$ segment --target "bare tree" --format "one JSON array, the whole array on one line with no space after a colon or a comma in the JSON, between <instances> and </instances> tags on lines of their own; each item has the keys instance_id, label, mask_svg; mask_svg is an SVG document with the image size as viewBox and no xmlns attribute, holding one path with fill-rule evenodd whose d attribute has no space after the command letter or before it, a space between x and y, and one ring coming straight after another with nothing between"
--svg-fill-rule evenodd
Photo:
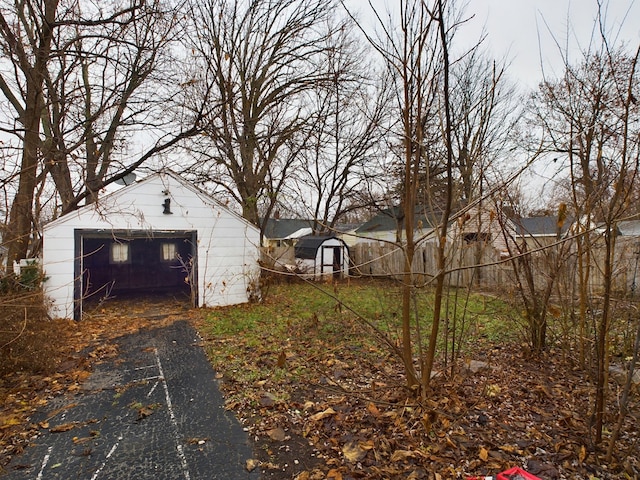
<instances>
[{"instance_id":1,"label":"bare tree","mask_svg":"<svg viewBox=\"0 0 640 480\"><path fill-rule=\"evenodd\" d=\"M331 81L310 92L309 99L316 114L304 148L300 151L301 164L292 175L296 189L291 195L305 206L305 215L315 219L315 231L330 231L343 216L369 205L373 179L383 173L374 166L385 151L384 135L388 126L388 91L384 77L377 81L380 72L361 60L367 57L366 50L360 46L351 29L345 24L342 28L334 29L324 53L323 67Z\"/></svg>"},{"instance_id":2,"label":"bare tree","mask_svg":"<svg viewBox=\"0 0 640 480\"><path fill-rule=\"evenodd\" d=\"M513 84L507 80L505 61L492 61L479 45L451 65L451 88L452 144L457 182L459 182L460 202L465 205L481 197L491 180L487 175L492 168L498 168L497 161L502 157L512 141L513 130L519 119L517 104L518 94Z\"/></svg>"},{"instance_id":3,"label":"bare tree","mask_svg":"<svg viewBox=\"0 0 640 480\"><path fill-rule=\"evenodd\" d=\"M397 134L400 140L402 159L401 206L401 222L404 234L400 246L405 254L402 283L402 343L401 354L409 388L415 388L424 397L428 395L432 369L434 365L444 291L447 232L453 205L454 185L454 164L451 130L449 45L455 25L453 4L440 0L434 2L414 1L401 1L396 12L388 12L389 23L383 19L381 13L374 10L381 31L377 37L366 35L374 48L380 53L393 80L394 102L398 113ZM439 215L439 223L437 229L437 270L432 325L426 348L422 349L422 336L419 319L412 314L412 298L417 284L413 272L413 261L417 245L422 240L415 237L415 216L421 191L426 193L429 207ZM434 192L420 187L439 177L443 180L442 196L434 200ZM444 155L436 159L441 160L436 171L432 171L437 150L436 137L444 138ZM418 363L414 363L415 348L418 353ZM415 334L417 343L412 342Z\"/></svg>"},{"instance_id":4,"label":"bare tree","mask_svg":"<svg viewBox=\"0 0 640 480\"><path fill-rule=\"evenodd\" d=\"M640 119L634 92L638 89L637 67L638 51L630 54L623 49L610 49L603 33L601 51L587 51L579 65L566 64L563 78L544 82L535 96L537 119L544 128L543 132L548 141L546 149L566 157L566 164L571 181L572 208L577 219L577 251L579 294L579 313L581 333L581 356L584 360L585 341L588 331L589 312L598 311L595 324L594 339L596 363L596 399L594 411L595 443L601 442L606 401L607 351L608 337L612 320L612 299L614 284L614 260L616 245L616 224L627 215L630 200L636 187L638 170ZM593 268L600 270L603 281L601 292L593 291L590 280ZM596 309L594 299L601 299Z\"/></svg>"},{"instance_id":5,"label":"bare tree","mask_svg":"<svg viewBox=\"0 0 640 480\"><path fill-rule=\"evenodd\" d=\"M3 54L12 60L21 81L12 89L4 75L0 77L0 88L15 110L19 126L12 130L21 136L22 148L17 190L11 206L10 221L5 242L8 246L8 256L9 266L15 260L25 257L28 250L32 224L32 208L39 164L40 128L45 99L43 93L48 62L50 58L54 34L53 26L56 19L58 0L47 0L32 6L28 3L17 4L17 9L9 19L7 9L0 10L0 32Z\"/></svg>"},{"instance_id":6,"label":"bare tree","mask_svg":"<svg viewBox=\"0 0 640 480\"><path fill-rule=\"evenodd\" d=\"M200 148L204 158L197 168L203 172L197 176L203 181L212 182L228 193L242 208L243 217L258 225L269 217L284 182L296 161L314 117L305 98L306 93L332 80L321 65L321 54L326 47L327 29L334 6L333 0L269 0L261 2L244 2L240 0L207 0L192 2L191 13L197 34L191 47L202 70L193 75L205 90L213 91L213 108L205 135L193 149Z\"/></svg>"},{"instance_id":7,"label":"bare tree","mask_svg":"<svg viewBox=\"0 0 640 480\"><path fill-rule=\"evenodd\" d=\"M572 242L562 238L568 228L568 224L571 220L567 213L567 204L561 203L553 216L555 221L555 238L550 242L542 242L534 237L532 232L528 231L522 218L514 218L518 231L510 230L503 222L507 219L502 219L502 230L507 247L521 305L523 306L529 345L535 355L542 355L547 346L548 313L552 310L551 299L558 284L561 275L567 267L567 261L571 253Z\"/></svg>"},{"instance_id":8,"label":"bare tree","mask_svg":"<svg viewBox=\"0 0 640 480\"><path fill-rule=\"evenodd\" d=\"M30 0L16 3L8 2L0 12L0 42L10 66L0 78L0 90L15 113L18 125L13 127L11 119L4 119L4 129L18 137L22 147L22 157L15 196L11 210L8 241L10 262L27 256L30 237L38 220L34 215L34 193L39 183L43 192L51 190L44 186L48 178L52 178L60 207L51 207L50 216L74 210L82 200L93 201L101 188L133 171L154 155L172 146L198 130L193 127L195 118L175 118L173 106L180 102L179 74L170 75L167 69L175 67L176 61L169 62L171 44L180 32L176 7L160 0L133 2L123 5L112 1L101 5L54 0Z\"/></svg>"}]
</instances>

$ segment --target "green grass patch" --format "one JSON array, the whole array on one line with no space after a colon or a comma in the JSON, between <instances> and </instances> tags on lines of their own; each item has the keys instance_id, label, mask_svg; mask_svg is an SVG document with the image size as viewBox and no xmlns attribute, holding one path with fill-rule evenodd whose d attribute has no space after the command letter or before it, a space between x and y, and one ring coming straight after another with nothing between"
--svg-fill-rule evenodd
<instances>
[{"instance_id":1,"label":"green grass patch","mask_svg":"<svg viewBox=\"0 0 640 480\"><path fill-rule=\"evenodd\" d=\"M211 311L206 320L203 333L210 341L208 352L215 368L240 383L306 381L318 375L318 370L328 358L344 359L357 354L360 361L377 362L390 355L390 348L381 342L362 318L397 344L401 336L402 300L398 284L390 281L355 281L335 285L320 283L316 284L298 283L270 286L270 295L261 303L219 308ZM454 341L458 351L483 347L486 342L510 341L516 338L517 332L513 320L513 309L506 303L495 297L461 290L449 290L443 306L443 322L438 347L444 352L446 343ZM417 318L426 344L433 316L433 290L416 290L412 306L413 326ZM445 324L448 334L445 339Z\"/></svg>"}]
</instances>

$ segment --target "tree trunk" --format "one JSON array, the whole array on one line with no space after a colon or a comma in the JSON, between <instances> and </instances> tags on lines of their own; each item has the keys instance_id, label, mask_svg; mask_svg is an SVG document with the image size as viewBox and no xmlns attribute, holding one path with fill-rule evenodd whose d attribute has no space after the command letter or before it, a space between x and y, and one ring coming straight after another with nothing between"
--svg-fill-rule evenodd
<instances>
[{"instance_id":1,"label":"tree trunk","mask_svg":"<svg viewBox=\"0 0 640 480\"><path fill-rule=\"evenodd\" d=\"M43 88L46 70L48 64L53 33L51 26L54 21L58 0L47 0L44 4L44 15L40 29L35 33L39 43L34 45L35 60L31 67L27 53L23 49L18 49L26 84L26 93L24 111L20 118L20 122L24 128L22 158L17 191L11 207L7 241L8 251L8 263L9 269L13 269L13 262L26 257L29 250L30 240L32 232L32 210L35 190L37 183L37 173L39 160L41 116L44 108ZM2 33L10 43L17 41L14 33L2 17Z\"/></svg>"}]
</instances>

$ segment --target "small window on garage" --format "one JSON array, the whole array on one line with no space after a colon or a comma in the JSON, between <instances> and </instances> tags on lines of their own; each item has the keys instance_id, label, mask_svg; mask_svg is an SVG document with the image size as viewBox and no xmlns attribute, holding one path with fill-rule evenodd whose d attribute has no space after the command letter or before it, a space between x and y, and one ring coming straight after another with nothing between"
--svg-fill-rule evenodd
<instances>
[{"instance_id":1,"label":"small window on garage","mask_svg":"<svg viewBox=\"0 0 640 480\"><path fill-rule=\"evenodd\" d=\"M110 255L110 262L113 264L121 264L130 263L129 247L129 243L118 242L114 242L111 244Z\"/></svg>"},{"instance_id":2,"label":"small window on garage","mask_svg":"<svg viewBox=\"0 0 640 480\"><path fill-rule=\"evenodd\" d=\"M163 262L164 261L172 261L176 259L176 244L174 243L162 243L162 249L161 254Z\"/></svg>"}]
</instances>

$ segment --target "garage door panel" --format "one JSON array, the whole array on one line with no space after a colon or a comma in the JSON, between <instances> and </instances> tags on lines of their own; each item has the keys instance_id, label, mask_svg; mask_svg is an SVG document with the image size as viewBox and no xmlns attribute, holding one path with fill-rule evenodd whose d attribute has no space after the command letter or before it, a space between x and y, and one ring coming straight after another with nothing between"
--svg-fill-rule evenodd
<instances>
[{"instance_id":1,"label":"garage door panel","mask_svg":"<svg viewBox=\"0 0 640 480\"><path fill-rule=\"evenodd\" d=\"M193 247L190 237L149 238L137 238L122 240L111 238L83 238L83 281L86 296L107 288L111 292L158 291L189 291L189 286L185 281L192 254Z\"/></svg>"}]
</instances>

